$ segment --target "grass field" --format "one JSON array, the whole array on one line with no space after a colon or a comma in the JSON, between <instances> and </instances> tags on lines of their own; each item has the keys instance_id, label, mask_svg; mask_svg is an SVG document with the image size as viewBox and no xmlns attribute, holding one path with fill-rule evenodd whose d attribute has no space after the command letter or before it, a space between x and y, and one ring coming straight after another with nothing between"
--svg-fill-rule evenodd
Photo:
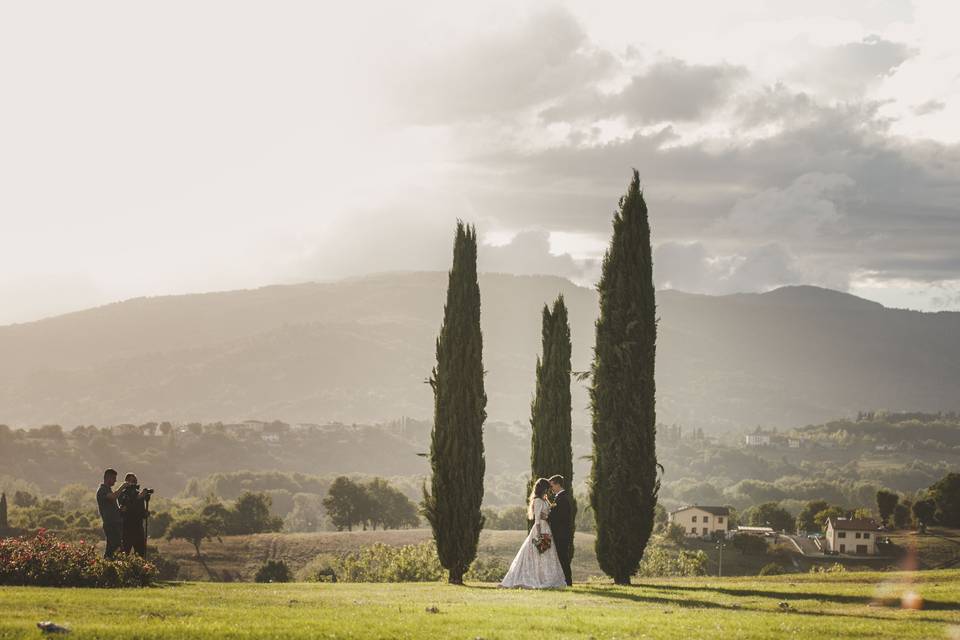
<instances>
[{"instance_id":1,"label":"grass field","mask_svg":"<svg viewBox=\"0 0 960 640\"><path fill-rule=\"evenodd\" d=\"M562 592L504 591L488 585L457 587L440 584L291 584L277 585L190 583L120 591L0 587L0 638L38 638L37 621L49 619L72 628L71 638L420 638L585 638L601 639L624 638L887 638L960 639L960 570L946 570L917 573L864 573L753 578L644 580L631 587L583 584ZM924 602L923 610L903 609L900 605L903 593L916 593Z\"/></svg>"}]
</instances>

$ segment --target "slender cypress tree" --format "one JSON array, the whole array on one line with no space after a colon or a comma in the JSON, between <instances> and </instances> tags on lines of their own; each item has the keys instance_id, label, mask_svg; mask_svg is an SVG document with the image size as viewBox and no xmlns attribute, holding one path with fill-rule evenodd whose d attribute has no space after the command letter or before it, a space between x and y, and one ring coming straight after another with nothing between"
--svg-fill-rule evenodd
<instances>
[{"instance_id":1,"label":"slender cypress tree","mask_svg":"<svg viewBox=\"0 0 960 640\"><path fill-rule=\"evenodd\" d=\"M649 221L637 171L635 170L627 192L621 199L613 220L613 236L603 261L601 281L598 286L600 306L591 378L593 457L590 482L590 502L596 518L596 549L599 566L618 584L627 584L637 569L652 530L659 484L655 446L654 366L655 360L656 322Z\"/></svg>"},{"instance_id":2,"label":"slender cypress tree","mask_svg":"<svg viewBox=\"0 0 960 640\"><path fill-rule=\"evenodd\" d=\"M5 493L0 493L0 534L6 531L8 527L8 510L7 499Z\"/></svg>"},{"instance_id":3,"label":"slender cypress tree","mask_svg":"<svg viewBox=\"0 0 960 640\"><path fill-rule=\"evenodd\" d=\"M538 478L560 474L565 478L574 508L576 503L572 499L573 474L571 400L570 386L571 368L571 343L567 309L561 293L554 302L552 310L545 304L542 313L542 357L537 358L535 396L531 406L531 483ZM573 558L573 536L571 535L569 557Z\"/></svg>"},{"instance_id":4,"label":"slender cypress tree","mask_svg":"<svg viewBox=\"0 0 960 640\"><path fill-rule=\"evenodd\" d=\"M476 556L479 535L484 521L481 511L485 465L482 434L485 417L486 395L484 391L480 318L480 295L476 268L477 246L475 229L458 221L442 327L436 343L437 363L429 380L434 392L435 403L430 455L432 473L430 493L424 488L423 513L431 525L441 563L448 571L448 581L453 584L462 584L463 576Z\"/></svg>"}]
</instances>

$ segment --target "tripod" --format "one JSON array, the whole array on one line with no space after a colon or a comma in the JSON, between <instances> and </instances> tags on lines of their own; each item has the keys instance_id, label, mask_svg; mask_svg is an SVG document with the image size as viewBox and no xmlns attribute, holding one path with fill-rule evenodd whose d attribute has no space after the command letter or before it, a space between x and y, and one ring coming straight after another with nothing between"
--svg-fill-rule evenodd
<instances>
[{"instance_id":1,"label":"tripod","mask_svg":"<svg viewBox=\"0 0 960 640\"><path fill-rule=\"evenodd\" d=\"M151 494L147 493L144 497L145 507L144 530L144 559L146 559L148 554L148 538L149 522L150 510L149 506Z\"/></svg>"}]
</instances>

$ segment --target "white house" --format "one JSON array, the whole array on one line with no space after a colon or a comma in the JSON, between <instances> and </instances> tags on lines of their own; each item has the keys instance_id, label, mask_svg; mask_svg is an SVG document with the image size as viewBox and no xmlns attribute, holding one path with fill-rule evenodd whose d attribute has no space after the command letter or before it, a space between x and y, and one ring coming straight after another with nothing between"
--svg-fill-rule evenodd
<instances>
[{"instance_id":1,"label":"white house","mask_svg":"<svg viewBox=\"0 0 960 640\"><path fill-rule=\"evenodd\" d=\"M728 530L729 518L729 509L725 507L692 505L680 508L667 514L669 523L681 526L688 536L709 537L717 532L724 536Z\"/></svg>"},{"instance_id":2,"label":"white house","mask_svg":"<svg viewBox=\"0 0 960 640\"><path fill-rule=\"evenodd\" d=\"M878 526L876 522L870 519L828 518L825 540L829 550L847 554L864 555L877 555L876 539Z\"/></svg>"},{"instance_id":3,"label":"white house","mask_svg":"<svg viewBox=\"0 0 960 640\"><path fill-rule=\"evenodd\" d=\"M771 437L769 433L761 432L746 434L745 442L748 447L753 447L770 446L771 442Z\"/></svg>"}]
</instances>

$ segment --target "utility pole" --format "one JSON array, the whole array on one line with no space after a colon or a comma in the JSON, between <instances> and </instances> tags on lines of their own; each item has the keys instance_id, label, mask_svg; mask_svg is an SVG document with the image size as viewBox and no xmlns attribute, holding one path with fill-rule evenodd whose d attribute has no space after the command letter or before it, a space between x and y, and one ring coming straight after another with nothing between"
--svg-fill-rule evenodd
<instances>
[{"instance_id":1,"label":"utility pole","mask_svg":"<svg viewBox=\"0 0 960 640\"><path fill-rule=\"evenodd\" d=\"M722 577L722 565L723 549L725 548L726 544L725 540L721 538L717 542L716 547L719 551L718 572L718 577Z\"/></svg>"}]
</instances>

